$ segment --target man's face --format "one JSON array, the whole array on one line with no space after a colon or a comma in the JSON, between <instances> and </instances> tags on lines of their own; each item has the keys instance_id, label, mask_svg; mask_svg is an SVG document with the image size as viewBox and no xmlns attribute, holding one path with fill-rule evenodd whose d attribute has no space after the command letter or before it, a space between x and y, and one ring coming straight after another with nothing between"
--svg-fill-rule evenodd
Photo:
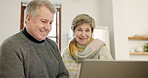
<instances>
[{"instance_id":1,"label":"man's face","mask_svg":"<svg viewBox=\"0 0 148 78\"><path fill-rule=\"evenodd\" d=\"M45 6L41 6L38 12L37 16L33 17L29 14L28 14L26 18L27 18L27 25L26 29L28 33L36 39L40 41L45 40L45 39L48 35L52 28L52 21L53 23L54 14L47 8Z\"/></svg>"}]
</instances>

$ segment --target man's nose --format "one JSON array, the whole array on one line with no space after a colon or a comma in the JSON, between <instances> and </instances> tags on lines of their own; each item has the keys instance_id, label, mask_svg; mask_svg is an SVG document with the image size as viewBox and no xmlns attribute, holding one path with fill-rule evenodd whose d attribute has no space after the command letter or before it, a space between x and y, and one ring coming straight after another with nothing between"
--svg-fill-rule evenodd
<instances>
[{"instance_id":1,"label":"man's nose","mask_svg":"<svg viewBox=\"0 0 148 78\"><path fill-rule=\"evenodd\" d=\"M46 30L50 30L52 28L52 24L46 24L45 28Z\"/></svg>"}]
</instances>

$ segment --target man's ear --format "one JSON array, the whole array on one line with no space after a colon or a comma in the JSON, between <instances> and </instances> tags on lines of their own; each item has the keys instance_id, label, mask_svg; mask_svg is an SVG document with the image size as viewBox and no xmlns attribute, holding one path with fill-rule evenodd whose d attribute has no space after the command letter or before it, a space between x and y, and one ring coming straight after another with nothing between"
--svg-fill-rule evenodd
<instances>
[{"instance_id":1,"label":"man's ear","mask_svg":"<svg viewBox=\"0 0 148 78\"><path fill-rule=\"evenodd\" d=\"M26 23L29 27L31 20L31 16L32 15L28 14L26 16Z\"/></svg>"}]
</instances>

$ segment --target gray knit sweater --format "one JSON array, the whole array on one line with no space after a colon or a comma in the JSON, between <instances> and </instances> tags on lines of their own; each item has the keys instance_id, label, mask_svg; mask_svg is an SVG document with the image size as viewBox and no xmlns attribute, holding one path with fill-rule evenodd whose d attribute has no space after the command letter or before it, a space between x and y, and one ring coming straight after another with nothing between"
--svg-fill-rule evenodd
<instances>
[{"instance_id":1,"label":"gray knit sweater","mask_svg":"<svg viewBox=\"0 0 148 78\"><path fill-rule=\"evenodd\" d=\"M61 58L59 51L57 47L56 43L51 40L47 38L46 39L43 43L36 43L30 40L21 32L18 33L10 37L3 42L0 47L0 78L68 78L68 73Z\"/></svg>"}]
</instances>

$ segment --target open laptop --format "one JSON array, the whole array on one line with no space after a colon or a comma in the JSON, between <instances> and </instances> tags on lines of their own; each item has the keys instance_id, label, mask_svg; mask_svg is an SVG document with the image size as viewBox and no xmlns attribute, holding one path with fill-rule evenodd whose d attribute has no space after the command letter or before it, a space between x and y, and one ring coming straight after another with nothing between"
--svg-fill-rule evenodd
<instances>
[{"instance_id":1,"label":"open laptop","mask_svg":"<svg viewBox=\"0 0 148 78\"><path fill-rule=\"evenodd\" d=\"M98 60L88 59L90 60L86 60L82 62L81 67L79 73L79 77L77 78L148 78L148 61L104 61Z\"/></svg>"}]
</instances>

